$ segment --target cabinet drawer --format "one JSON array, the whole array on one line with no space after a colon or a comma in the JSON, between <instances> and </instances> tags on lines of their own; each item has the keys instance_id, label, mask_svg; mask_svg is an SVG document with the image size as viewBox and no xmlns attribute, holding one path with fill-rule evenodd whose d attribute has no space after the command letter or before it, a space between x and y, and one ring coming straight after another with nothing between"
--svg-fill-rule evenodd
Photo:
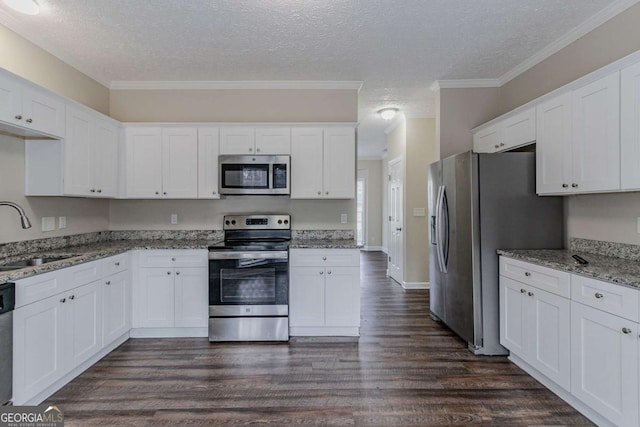
<instances>
[{"instance_id":1,"label":"cabinet drawer","mask_svg":"<svg viewBox=\"0 0 640 427\"><path fill-rule=\"evenodd\" d=\"M500 257L500 275L516 280L522 283L527 284L557 295L569 298L571 294L571 276L569 273L525 262L504 257Z\"/></svg>"},{"instance_id":2,"label":"cabinet drawer","mask_svg":"<svg viewBox=\"0 0 640 427\"><path fill-rule=\"evenodd\" d=\"M66 289L70 289L81 286L100 279L102 276L102 260L97 260L73 266L68 268L69 280L69 287Z\"/></svg>"},{"instance_id":3,"label":"cabinet drawer","mask_svg":"<svg viewBox=\"0 0 640 427\"><path fill-rule=\"evenodd\" d=\"M500 127L498 123L494 125L489 127L478 132L473 135L473 151L477 153L492 153L500 150Z\"/></svg>"},{"instance_id":4,"label":"cabinet drawer","mask_svg":"<svg viewBox=\"0 0 640 427\"><path fill-rule=\"evenodd\" d=\"M630 288L594 279L576 275L571 275L571 299L578 302L635 322L640 322L639 310L640 298L640 291Z\"/></svg>"},{"instance_id":5,"label":"cabinet drawer","mask_svg":"<svg viewBox=\"0 0 640 427\"><path fill-rule=\"evenodd\" d=\"M202 267L208 265L208 254L207 250L151 250L147 251L139 251L139 262L141 267Z\"/></svg>"},{"instance_id":6,"label":"cabinet drawer","mask_svg":"<svg viewBox=\"0 0 640 427\"><path fill-rule=\"evenodd\" d=\"M503 150L513 148L536 140L536 122L535 109L533 107L507 119L503 122L502 127L500 149Z\"/></svg>"},{"instance_id":7,"label":"cabinet drawer","mask_svg":"<svg viewBox=\"0 0 640 427\"><path fill-rule=\"evenodd\" d=\"M122 254L110 257L103 260L103 276L109 276L129 269L129 254L127 253Z\"/></svg>"},{"instance_id":8,"label":"cabinet drawer","mask_svg":"<svg viewBox=\"0 0 640 427\"><path fill-rule=\"evenodd\" d=\"M15 281L15 308L27 305L65 291L71 288L70 283L70 278L69 269L62 269L60 270L35 276Z\"/></svg>"},{"instance_id":9,"label":"cabinet drawer","mask_svg":"<svg viewBox=\"0 0 640 427\"><path fill-rule=\"evenodd\" d=\"M358 249L333 249L329 250L307 249L292 249L290 252L290 261L292 266L359 266L360 252Z\"/></svg>"}]
</instances>

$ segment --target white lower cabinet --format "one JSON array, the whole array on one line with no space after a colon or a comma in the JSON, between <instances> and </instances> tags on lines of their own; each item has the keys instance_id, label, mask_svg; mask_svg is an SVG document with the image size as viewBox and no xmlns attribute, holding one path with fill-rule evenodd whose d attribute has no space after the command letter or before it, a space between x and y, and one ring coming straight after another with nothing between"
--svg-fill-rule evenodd
<instances>
[{"instance_id":1,"label":"white lower cabinet","mask_svg":"<svg viewBox=\"0 0 640 427\"><path fill-rule=\"evenodd\" d=\"M290 327L290 335L299 335L358 336L360 323L360 282L359 251L355 249L334 249L328 250L306 249L290 249L290 313L289 317Z\"/></svg>"},{"instance_id":2,"label":"white lower cabinet","mask_svg":"<svg viewBox=\"0 0 640 427\"><path fill-rule=\"evenodd\" d=\"M130 290L130 275L129 271L122 271L122 272L109 276L103 280L103 338L104 344L111 343L128 331L131 327Z\"/></svg>"},{"instance_id":3,"label":"white lower cabinet","mask_svg":"<svg viewBox=\"0 0 640 427\"><path fill-rule=\"evenodd\" d=\"M547 279L544 283L552 283L559 294L570 295L570 299L531 286L541 267L501 256L500 263L500 324L501 344L510 350L513 361L597 424L603 426L637 427L640 423L640 325L637 321L640 308L640 291L570 273L570 294L565 288L563 276L569 273L546 268L544 272ZM521 281L512 279L520 269L523 273ZM560 280L552 281L554 270Z\"/></svg>"},{"instance_id":4,"label":"white lower cabinet","mask_svg":"<svg viewBox=\"0 0 640 427\"><path fill-rule=\"evenodd\" d=\"M134 282L133 299L133 308L134 316L132 336L139 337L164 336L207 336L208 318L208 264L207 251L189 250L180 251L160 250L137 251L137 263L140 267L137 271L137 277Z\"/></svg>"}]
</instances>

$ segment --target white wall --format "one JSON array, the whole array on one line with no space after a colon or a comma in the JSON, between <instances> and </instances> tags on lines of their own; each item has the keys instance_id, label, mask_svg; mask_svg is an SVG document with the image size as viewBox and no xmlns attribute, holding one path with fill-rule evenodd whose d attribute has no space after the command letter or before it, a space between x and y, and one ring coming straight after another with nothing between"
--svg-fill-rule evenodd
<instances>
[{"instance_id":1,"label":"white wall","mask_svg":"<svg viewBox=\"0 0 640 427\"><path fill-rule=\"evenodd\" d=\"M383 191L382 186L383 182L382 175L382 167L383 161L380 159L358 159L358 173L366 172L366 206L365 210L366 214L366 246L373 247L382 247L383 243L382 235Z\"/></svg>"}]
</instances>

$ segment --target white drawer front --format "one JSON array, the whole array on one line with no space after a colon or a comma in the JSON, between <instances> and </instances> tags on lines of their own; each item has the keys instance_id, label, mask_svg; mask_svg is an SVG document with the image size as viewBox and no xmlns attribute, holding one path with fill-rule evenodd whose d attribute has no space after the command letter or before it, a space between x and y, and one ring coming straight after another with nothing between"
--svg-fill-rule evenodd
<instances>
[{"instance_id":1,"label":"white drawer front","mask_svg":"<svg viewBox=\"0 0 640 427\"><path fill-rule=\"evenodd\" d=\"M69 269L62 269L60 270L35 276L15 281L15 304L16 308L47 298L61 292L63 292L71 288L70 280Z\"/></svg>"},{"instance_id":2,"label":"white drawer front","mask_svg":"<svg viewBox=\"0 0 640 427\"><path fill-rule=\"evenodd\" d=\"M557 295L569 298L571 293L571 277L570 273L549 268L509 258L502 256L500 259L500 274L522 283L527 284Z\"/></svg>"},{"instance_id":3,"label":"white drawer front","mask_svg":"<svg viewBox=\"0 0 640 427\"><path fill-rule=\"evenodd\" d=\"M129 269L129 252L122 254L110 257L103 260L103 276L109 276Z\"/></svg>"},{"instance_id":4,"label":"white drawer front","mask_svg":"<svg viewBox=\"0 0 640 427\"><path fill-rule=\"evenodd\" d=\"M102 260L97 260L70 267L68 270L70 285L69 289L84 285L100 279L102 276Z\"/></svg>"},{"instance_id":5,"label":"white drawer front","mask_svg":"<svg viewBox=\"0 0 640 427\"><path fill-rule=\"evenodd\" d=\"M571 299L584 304L635 322L640 322L640 291L631 288L577 275L572 275L571 284Z\"/></svg>"},{"instance_id":6,"label":"white drawer front","mask_svg":"<svg viewBox=\"0 0 640 427\"><path fill-rule=\"evenodd\" d=\"M357 249L331 249L327 250L311 249L292 249L290 252L290 261L292 266L359 266L360 258L360 251Z\"/></svg>"},{"instance_id":7,"label":"white drawer front","mask_svg":"<svg viewBox=\"0 0 640 427\"><path fill-rule=\"evenodd\" d=\"M149 250L147 251L138 251L140 267L203 267L208 265L208 250Z\"/></svg>"}]
</instances>

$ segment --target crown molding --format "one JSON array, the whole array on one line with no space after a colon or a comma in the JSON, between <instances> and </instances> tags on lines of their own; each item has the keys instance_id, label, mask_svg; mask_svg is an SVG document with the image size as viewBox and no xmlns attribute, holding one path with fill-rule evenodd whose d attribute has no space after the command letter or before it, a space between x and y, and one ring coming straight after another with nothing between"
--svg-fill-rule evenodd
<instances>
[{"instance_id":1,"label":"crown molding","mask_svg":"<svg viewBox=\"0 0 640 427\"><path fill-rule=\"evenodd\" d=\"M112 81L110 87L111 90L222 90L245 89L272 89L291 90L295 89L326 90L355 90L359 92L363 85L363 81L304 81L299 81Z\"/></svg>"},{"instance_id":2,"label":"crown molding","mask_svg":"<svg viewBox=\"0 0 640 427\"><path fill-rule=\"evenodd\" d=\"M507 83L543 61L588 33L592 31L612 18L623 12L630 7L640 2L640 0L617 0L587 20L571 30L530 57L502 75L497 79L501 86Z\"/></svg>"},{"instance_id":3,"label":"crown molding","mask_svg":"<svg viewBox=\"0 0 640 427\"><path fill-rule=\"evenodd\" d=\"M457 80L436 80L430 87L430 91L437 92L443 89L475 88L493 88L501 86L499 79L459 79Z\"/></svg>"}]
</instances>

